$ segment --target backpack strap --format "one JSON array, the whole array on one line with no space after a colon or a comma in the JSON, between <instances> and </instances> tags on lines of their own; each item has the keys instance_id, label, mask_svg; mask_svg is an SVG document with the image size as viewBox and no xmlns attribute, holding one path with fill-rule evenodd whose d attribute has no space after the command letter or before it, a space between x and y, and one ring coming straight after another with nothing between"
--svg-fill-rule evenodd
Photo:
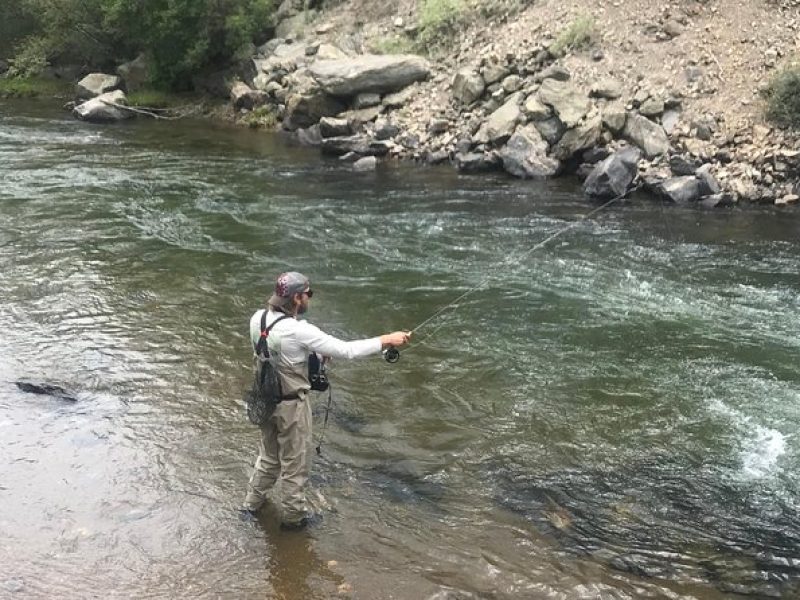
<instances>
[{"instance_id":1,"label":"backpack strap","mask_svg":"<svg viewBox=\"0 0 800 600\"><path fill-rule=\"evenodd\" d=\"M260 328L260 336L255 349L257 354L262 354L264 350L266 350L267 339L270 331L278 322L291 317L290 315L283 315L279 317L267 327L266 321L268 310L265 309L262 314Z\"/></svg>"}]
</instances>

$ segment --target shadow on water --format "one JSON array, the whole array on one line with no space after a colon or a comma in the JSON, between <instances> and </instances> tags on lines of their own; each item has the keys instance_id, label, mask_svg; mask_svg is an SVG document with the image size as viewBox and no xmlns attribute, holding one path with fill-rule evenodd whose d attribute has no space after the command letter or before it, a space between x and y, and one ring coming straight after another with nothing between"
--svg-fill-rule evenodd
<instances>
[{"instance_id":1,"label":"shadow on water","mask_svg":"<svg viewBox=\"0 0 800 600\"><path fill-rule=\"evenodd\" d=\"M790 498L769 492L754 484L721 481L708 464L681 465L666 455L657 455L640 461L606 470L574 468L534 475L515 465L495 460L485 462L487 480L497 504L520 515L542 534L556 541L561 548L577 556L583 556L637 576L670 580L704 580L722 591L757 597L797 597L800 592L800 562L795 556L800 543L800 516Z\"/></svg>"}]
</instances>

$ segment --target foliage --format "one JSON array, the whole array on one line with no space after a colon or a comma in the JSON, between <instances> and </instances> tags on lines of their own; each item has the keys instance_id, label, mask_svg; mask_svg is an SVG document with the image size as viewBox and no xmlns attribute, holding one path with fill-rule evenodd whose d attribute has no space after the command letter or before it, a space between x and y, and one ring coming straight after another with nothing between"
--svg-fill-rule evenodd
<instances>
[{"instance_id":1,"label":"foliage","mask_svg":"<svg viewBox=\"0 0 800 600\"><path fill-rule=\"evenodd\" d=\"M246 124L252 128L274 129L277 126L278 120L277 116L273 110L268 106L260 106L248 113L242 120Z\"/></svg>"},{"instance_id":2,"label":"foliage","mask_svg":"<svg viewBox=\"0 0 800 600\"><path fill-rule=\"evenodd\" d=\"M16 0L19 18L34 22L33 33L16 46L18 72L31 73L52 61L77 63L92 68L101 68L118 64L143 51L148 57L154 84L166 89L185 88L189 86L191 76L208 69L217 68L238 56L241 51L255 41L263 41L264 33L270 26L275 0ZM15 0L0 0L1 7Z\"/></svg>"},{"instance_id":3,"label":"foliage","mask_svg":"<svg viewBox=\"0 0 800 600\"><path fill-rule=\"evenodd\" d=\"M418 33L417 40L422 50L429 50L443 43L457 31L459 25L467 12L467 6L463 0L423 0L419 10L418 19Z\"/></svg>"},{"instance_id":4,"label":"foliage","mask_svg":"<svg viewBox=\"0 0 800 600\"><path fill-rule=\"evenodd\" d=\"M414 43L407 35L399 34L395 34L372 41L371 46L372 51L379 54L403 54L412 52L414 49Z\"/></svg>"},{"instance_id":5,"label":"foliage","mask_svg":"<svg viewBox=\"0 0 800 600\"><path fill-rule=\"evenodd\" d=\"M766 89L763 93L766 103L766 115L768 119L783 127L800 129L800 63L794 62L773 75Z\"/></svg>"},{"instance_id":6,"label":"foliage","mask_svg":"<svg viewBox=\"0 0 800 600\"><path fill-rule=\"evenodd\" d=\"M187 103L185 97L164 92L160 90L150 89L144 89L133 92L129 92L127 95L128 104L133 107L163 109L182 105Z\"/></svg>"},{"instance_id":7,"label":"foliage","mask_svg":"<svg viewBox=\"0 0 800 600\"><path fill-rule=\"evenodd\" d=\"M582 48L588 45L593 41L595 25L593 18L589 16L583 15L576 19L560 33L550 48L550 52L555 56L563 56L570 50L574 50Z\"/></svg>"},{"instance_id":8,"label":"foliage","mask_svg":"<svg viewBox=\"0 0 800 600\"><path fill-rule=\"evenodd\" d=\"M55 79L45 79L29 77L13 77L9 78L0 78L0 97L19 97L28 98L40 96L65 96L73 90L72 85Z\"/></svg>"}]
</instances>

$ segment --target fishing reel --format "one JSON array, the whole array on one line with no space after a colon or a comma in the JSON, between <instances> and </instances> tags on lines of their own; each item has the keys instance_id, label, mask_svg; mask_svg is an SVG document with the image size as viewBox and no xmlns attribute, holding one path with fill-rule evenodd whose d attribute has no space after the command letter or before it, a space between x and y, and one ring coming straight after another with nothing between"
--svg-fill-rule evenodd
<instances>
[{"instance_id":1,"label":"fishing reel","mask_svg":"<svg viewBox=\"0 0 800 600\"><path fill-rule=\"evenodd\" d=\"M390 346L382 351L383 356L386 361L391 364L398 362L400 358L400 352L395 346Z\"/></svg>"}]
</instances>

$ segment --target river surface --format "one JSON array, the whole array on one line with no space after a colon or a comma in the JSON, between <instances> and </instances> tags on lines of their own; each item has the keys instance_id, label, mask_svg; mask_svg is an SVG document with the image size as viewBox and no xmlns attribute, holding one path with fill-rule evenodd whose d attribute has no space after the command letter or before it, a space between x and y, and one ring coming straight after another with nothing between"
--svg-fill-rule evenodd
<instances>
[{"instance_id":1,"label":"river surface","mask_svg":"<svg viewBox=\"0 0 800 600\"><path fill-rule=\"evenodd\" d=\"M591 209L572 182L526 183L501 176L467 177L449 169L386 166L362 175L278 136L198 122L146 122L104 127L79 123L49 104L2 102L0 106L0 598L358 598L362 599L663 598L799 597L800 593L800 213L755 209L710 212L661 205L645 198L618 204L575 224ZM262 305L276 273L290 268L309 274L315 293L308 319L349 340L415 326L461 295L481 286L417 331L414 343L394 366L377 357L332 365L334 407L314 470L314 503L323 510L323 522L307 532L282 532L272 508L255 525L236 518L257 445L257 431L246 422L241 398L249 380L250 353L246 332L251 313ZM76 402L22 392L14 381L56 384L74 394ZM321 433L326 397L315 398L315 434ZM572 223L576 226L536 252L533 245Z\"/></svg>"}]
</instances>

